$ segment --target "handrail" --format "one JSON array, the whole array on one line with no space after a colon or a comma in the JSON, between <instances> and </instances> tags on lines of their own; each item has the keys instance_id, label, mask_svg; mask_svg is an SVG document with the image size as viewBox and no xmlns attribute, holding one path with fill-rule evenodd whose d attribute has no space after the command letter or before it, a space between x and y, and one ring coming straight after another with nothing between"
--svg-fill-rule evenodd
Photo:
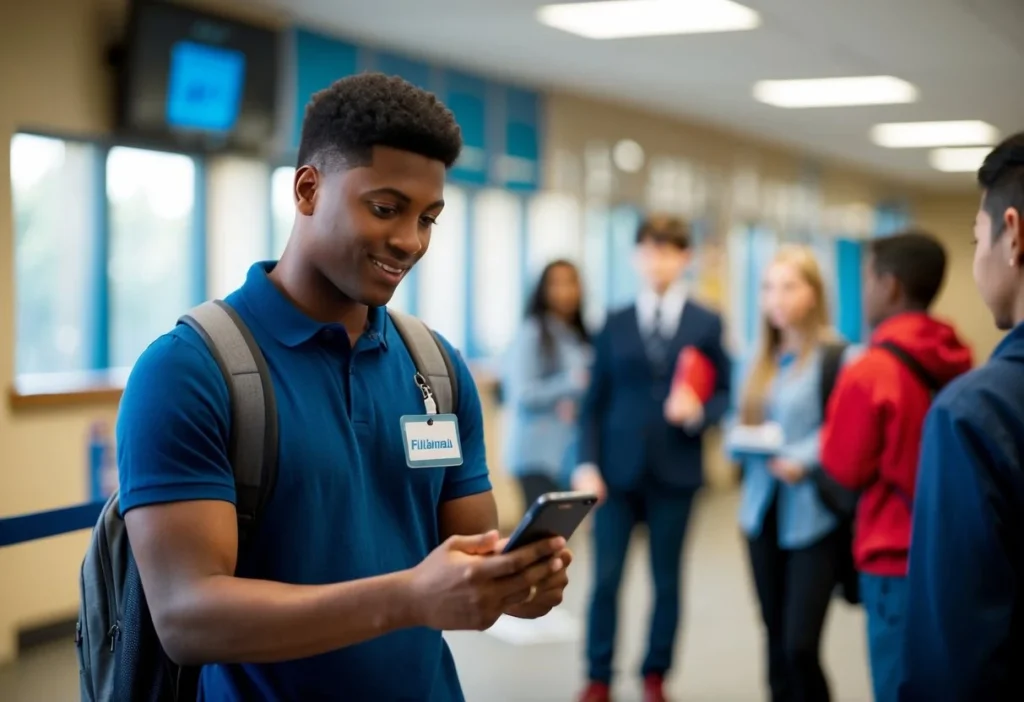
<instances>
[{"instance_id":1,"label":"handrail","mask_svg":"<svg viewBox=\"0 0 1024 702\"><path fill-rule=\"evenodd\" d=\"M93 528L106 501L95 501L69 507L26 514L10 517L0 518L0 548L68 533Z\"/></svg>"}]
</instances>

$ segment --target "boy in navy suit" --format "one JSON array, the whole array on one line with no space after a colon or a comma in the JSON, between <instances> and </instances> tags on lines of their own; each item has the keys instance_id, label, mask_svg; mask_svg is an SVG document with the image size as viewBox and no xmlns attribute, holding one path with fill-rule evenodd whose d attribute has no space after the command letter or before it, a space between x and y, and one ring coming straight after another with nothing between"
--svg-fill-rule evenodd
<instances>
[{"instance_id":1,"label":"boy in navy suit","mask_svg":"<svg viewBox=\"0 0 1024 702\"><path fill-rule=\"evenodd\" d=\"M587 647L589 683L580 702L605 702L609 700L620 581L633 527L643 520L648 524L655 597L647 655L642 668L645 702L664 701L663 681L671 666L680 608L680 562L692 500L703 481L702 432L722 418L729 404L730 364L721 342L722 324L719 315L693 301L682 279L690 260L690 237L688 225L677 218L654 217L641 224L636 237L636 261L644 286L634 306L612 313L594 343L595 356L590 386L581 406L580 463L573 475L574 488L597 493L603 500L594 517L594 587L589 613ZM704 355L715 369L715 387L711 398L703 405L694 392L678 397L667 407L675 364L682 350L691 346Z\"/></svg>"}]
</instances>

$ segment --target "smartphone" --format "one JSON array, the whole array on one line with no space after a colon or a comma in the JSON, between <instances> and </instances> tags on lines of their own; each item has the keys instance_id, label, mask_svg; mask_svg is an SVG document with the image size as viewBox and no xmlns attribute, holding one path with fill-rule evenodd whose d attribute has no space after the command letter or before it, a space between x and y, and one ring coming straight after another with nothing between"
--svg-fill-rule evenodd
<instances>
[{"instance_id":1,"label":"smartphone","mask_svg":"<svg viewBox=\"0 0 1024 702\"><path fill-rule=\"evenodd\" d=\"M554 492L541 495L529 509L513 533L504 550L504 554L543 539L560 536L568 540L583 520L598 502L597 495L581 492Z\"/></svg>"}]
</instances>

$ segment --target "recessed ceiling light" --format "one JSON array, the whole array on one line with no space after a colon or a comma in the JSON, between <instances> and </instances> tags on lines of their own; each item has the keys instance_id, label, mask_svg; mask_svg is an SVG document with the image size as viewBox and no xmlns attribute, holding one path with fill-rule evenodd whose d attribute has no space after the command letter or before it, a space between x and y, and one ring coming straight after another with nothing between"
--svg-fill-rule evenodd
<instances>
[{"instance_id":1,"label":"recessed ceiling light","mask_svg":"<svg viewBox=\"0 0 1024 702\"><path fill-rule=\"evenodd\" d=\"M917 99L917 90L912 84L891 76L864 76L820 79L764 80L755 84L753 94L757 100L776 107L791 108L830 107L910 103Z\"/></svg>"},{"instance_id":2,"label":"recessed ceiling light","mask_svg":"<svg viewBox=\"0 0 1024 702\"><path fill-rule=\"evenodd\" d=\"M934 149L930 152L929 159L930 165L937 170L950 173L971 172L977 171L991 151L992 147L943 148Z\"/></svg>"},{"instance_id":3,"label":"recessed ceiling light","mask_svg":"<svg viewBox=\"0 0 1024 702\"><path fill-rule=\"evenodd\" d=\"M875 125L871 131L871 139L880 146L888 148L913 148L928 147L993 145L999 140L999 131L993 126L985 122L976 120L964 120L962 121L947 121L900 123L888 123Z\"/></svg>"},{"instance_id":4,"label":"recessed ceiling light","mask_svg":"<svg viewBox=\"0 0 1024 702\"><path fill-rule=\"evenodd\" d=\"M547 26L591 39L611 39L749 30L757 27L761 23L758 13L732 0L610 0L606 1L555 4L538 7L536 19Z\"/></svg>"}]
</instances>

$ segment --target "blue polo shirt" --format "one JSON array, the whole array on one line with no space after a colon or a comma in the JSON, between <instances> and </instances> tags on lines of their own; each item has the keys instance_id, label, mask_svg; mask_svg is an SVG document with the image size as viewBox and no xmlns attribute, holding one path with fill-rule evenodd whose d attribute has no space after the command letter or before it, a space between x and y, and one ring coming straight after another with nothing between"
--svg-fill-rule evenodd
<instances>
[{"instance_id":1,"label":"blue polo shirt","mask_svg":"<svg viewBox=\"0 0 1024 702\"><path fill-rule=\"evenodd\" d=\"M464 462L457 468L409 469L405 458L399 418L424 412L422 397L414 381L415 365L384 309L370 309L369 327L352 350L342 324L320 324L300 312L267 278L273 262L253 265L243 286L227 298L250 329L268 361L279 413L279 472L277 484L250 547L239 557L238 576L299 584L328 584L386 574L416 566L441 542L437 513L441 502L491 490L484 448L481 408L473 379L461 357L448 345L459 383L458 412ZM154 342L142 355L133 370L123 396L116 434L122 510L182 500L212 499L235 502L234 478L228 457L230 414L228 386L204 343L190 327L180 325ZM407 700L449 702L463 699L452 656L440 632L421 628L402 631L314 658L268 665L208 665L202 670L200 700Z\"/></svg>"}]
</instances>

